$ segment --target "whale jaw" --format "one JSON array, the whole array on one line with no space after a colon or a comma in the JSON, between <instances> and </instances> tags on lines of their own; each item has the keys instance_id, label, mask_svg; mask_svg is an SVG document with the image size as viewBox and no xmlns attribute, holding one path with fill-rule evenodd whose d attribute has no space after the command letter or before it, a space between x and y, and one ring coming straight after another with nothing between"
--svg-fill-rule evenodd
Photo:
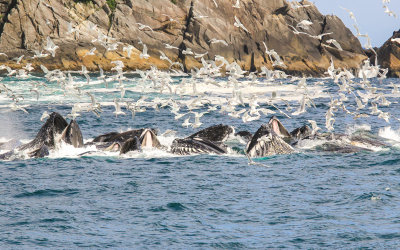
<instances>
[{"instance_id":1,"label":"whale jaw","mask_svg":"<svg viewBox=\"0 0 400 250\"><path fill-rule=\"evenodd\" d=\"M275 132L276 127L279 128L279 124L277 122L274 129L272 124L265 124L260 127L254 135L251 141L247 144L246 149L246 154L250 157L262 157L274 155L279 154L289 154L294 152L293 148L281 138L282 137Z\"/></svg>"},{"instance_id":2,"label":"whale jaw","mask_svg":"<svg viewBox=\"0 0 400 250\"><path fill-rule=\"evenodd\" d=\"M203 154L211 153L214 154L226 154L227 150L223 147L218 145L214 142L209 141L205 139L199 138L187 138L183 139L175 139L172 144L171 148L171 152L174 154L180 155Z\"/></svg>"},{"instance_id":3,"label":"whale jaw","mask_svg":"<svg viewBox=\"0 0 400 250\"><path fill-rule=\"evenodd\" d=\"M139 140L141 143L141 147L144 148L160 148L161 146L161 144L157 138L157 137L154 132L150 129L144 129L139 139Z\"/></svg>"},{"instance_id":4,"label":"whale jaw","mask_svg":"<svg viewBox=\"0 0 400 250\"><path fill-rule=\"evenodd\" d=\"M139 139L136 137L129 139L122 144L120 151L120 155L127 153L130 151L136 151L141 149L141 145Z\"/></svg>"},{"instance_id":5,"label":"whale jaw","mask_svg":"<svg viewBox=\"0 0 400 250\"><path fill-rule=\"evenodd\" d=\"M63 131L61 139L67 143L72 145L76 148L80 148L83 147L84 143L83 142L83 137L80 129L79 126L75 120L72 120L68 126Z\"/></svg>"},{"instance_id":6,"label":"whale jaw","mask_svg":"<svg viewBox=\"0 0 400 250\"><path fill-rule=\"evenodd\" d=\"M272 131L277 135L282 138L290 138L291 136L287 130L276 116L274 116L269 120L268 124Z\"/></svg>"}]
</instances>

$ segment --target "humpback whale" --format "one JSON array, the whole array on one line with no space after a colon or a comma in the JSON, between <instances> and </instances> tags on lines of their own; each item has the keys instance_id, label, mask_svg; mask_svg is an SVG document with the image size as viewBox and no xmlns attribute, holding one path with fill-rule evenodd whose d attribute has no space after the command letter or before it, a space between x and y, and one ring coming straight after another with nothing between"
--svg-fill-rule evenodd
<instances>
[{"instance_id":1,"label":"humpback whale","mask_svg":"<svg viewBox=\"0 0 400 250\"><path fill-rule=\"evenodd\" d=\"M291 136L286 129L279 120L274 115L267 124L263 124L256 132L246 147L246 154L250 157L262 157L274 155L279 154L289 154L295 151L286 141L290 140Z\"/></svg>"},{"instance_id":2,"label":"humpback whale","mask_svg":"<svg viewBox=\"0 0 400 250\"><path fill-rule=\"evenodd\" d=\"M111 151L120 151L120 154L124 154L130 151L140 150L143 148L164 148L158 140L156 131L153 129L145 128L127 131L122 133L114 132L109 133L98 136L91 142L85 145L96 145L96 148Z\"/></svg>"},{"instance_id":3,"label":"humpback whale","mask_svg":"<svg viewBox=\"0 0 400 250\"><path fill-rule=\"evenodd\" d=\"M130 151L134 151L142 149L141 148L141 144L139 139L135 136L134 138L131 138L125 141L121 147L120 152L120 154L124 154Z\"/></svg>"},{"instance_id":4,"label":"humpback whale","mask_svg":"<svg viewBox=\"0 0 400 250\"><path fill-rule=\"evenodd\" d=\"M313 148L315 150L340 153L353 153L363 151L371 151L376 148L384 148L390 146L371 135L362 134L356 135L335 134L329 133L317 133L313 134L311 129L307 125L294 129L290 134L280 121L275 116L270 119L268 123L261 126L254 135L246 147L246 154L250 157L262 157L279 154L289 154L294 152L294 147L300 143L309 140L319 140L322 142Z\"/></svg>"},{"instance_id":5,"label":"humpback whale","mask_svg":"<svg viewBox=\"0 0 400 250\"><path fill-rule=\"evenodd\" d=\"M243 144L242 138L246 143L245 154L249 157L262 157L280 154L289 154L294 152L294 147L301 148L301 144L310 140L320 140L317 146L313 146L314 150L344 153L350 153L368 150L372 151L376 148L388 147L389 145L379 140L376 136L366 133L348 135L344 134L322 133L315 133L306 125L295 129L289 133L277 117L273 116L266 124L261 125L254 135L246 131L240 131L235 134L235 129L231 126L220 124L208 127L184 138L175 138L168 152L179 155L204 154L225 154L236 149L234 144L240 136L239 144ZM49 155L49 151L55 149L58 143L62 141L77 148L86 146L95 145L97 149L103 150L114 151L125 154L131 151L137 151L146 148L168 149L158 141L156 129L144 128L127 131L122 133L114 132L108 133L98 136L88 143L84 144L82 134L78 124L75 120L71 120L69 124L60 114L53 112L42 126L34 139L28 143L21 145L18 140L11 140L7 142L0 143L0 150L11 150L0 155L0 160L23 158L27 156L37 158Z\"/></svg>"},{"instance_id":6,"label":"humpback whale","mask_svg":"<svg viewBox=\"0 0 400 250\"><path fill-rule=\"evenodd\" d=\"M211 153L214 154L226 154L228 151L228 147L224 143L228 138L232 134L234 134L234 128L231 126L220 124L206 128L195 133L183 139L175 139L171 146L171 153L180 155L201 154Z\"/></svg>"},{"instance_id":7,"label":"humpback whale","mask_svg":"<svg viewBox=\"0 0 400 250\"><path fill-rule=\"evenodd\" d=\"M76 147L81 147L83 144L82 134L80 129L78 125L75 120L72 120L69 125L66 120L57 112L53 112L46 121L44 125L42 126L34 139L28 143L20 146L11 151L4 154L0 155L0 159L6 160L17 154L22 155L26 153L29 157L35 157L35 158L47 156L50 150L54 149L57 143L61 140Z\"/></svg>"},{"instance_id":8,"label":"humpback whale","mask_svg":"<svg viewBox=\"0 0 400 250\"><path fill-rule=\"evenodd\" d=\"M379 138L370 134L355 134L351 135L341 134L335 134L323 133L321 134L317 134L313 136L309 136L304 138L303 140L319 140L323 141L323 143L315 147L316 150L329 152L342 153L356 153L362 151L372 151L390 147L390 145L384 142Z\"/></svg>"},{"instance_id":9,"label":"humpback whale","mask_svg":"<svg viewBox=\"0 0 400 250\"><path fill-rule=\"evenodd\" d=\"M214 142L212 142L208 140L200 138L186 138L182 139L175 139L172 144L171 149L171 153L180 155L203 154L209 153L216 154L223 154L227 153L227 149L222 144L218 145Z\"/></svg>"},{"instance_id":10,"label":"humpback whale","mask_svg":"<svg viewBox=\"0 0 400 250\"><path fill-rule=\"evenodd\" d=\"M61 139L68 144L72 145L76 148L80 148L84 146L83 139L83 137L80 129L79 126L75 120L72 120L69 125L65 128L62 134Z\"/></svg>"}]
</instances>

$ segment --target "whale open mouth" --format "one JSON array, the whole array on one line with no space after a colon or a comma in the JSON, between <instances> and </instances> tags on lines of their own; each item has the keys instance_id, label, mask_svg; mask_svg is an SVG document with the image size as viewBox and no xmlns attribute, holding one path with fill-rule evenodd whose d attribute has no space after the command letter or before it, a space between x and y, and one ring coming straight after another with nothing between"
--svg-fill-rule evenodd
<instances>
[{"instance_id":1,"label":"whale open mouth","mask_svg":"<svg viewBox=\"0 0 400 250\"><path fill-rule=\"evenodd\" d=\"M119 151L121 147L120 143L116 142L113 143L109 146L106 148L104 149L107 151L113 151L111 152Z\"/></svg>"},{"instance_id":2,"label":"whale open mouth","mask_svg":"<svg viewBox=\"0 0 400 250\"><path fill-rule=\"evenodd\" d=\"M289 133L279 120L279 119L274 116L275 117L272 117L268 123L271 127L273 132L274 131L279 137L287 138L285 137L290 137L290 135Z\"/></svg>"},{"instance_id":3,"label":"whale open mouth","mask_svg":"<svg viewBox=\"0 0 400 250\"><path fill-rule=\"evenodd\" d=\"M140 137L141 145L142 148L159 148L161 144L160 143L157 138L157 137L153 131L149 129L145 129L142 133Z\"/></svg>"},{"instance_id":4,"label":"whale open mouth","mask_svg":"<svg viewBox=\"0 0 400 250\"><path fill-rule=\"evenodd\" d=\"M292 147L288 143L283 140L286 138L280 138L284 136L283 131L280 127L278 122L271 120L269 124L263 124L257 131L254 135L250 142L246 145L246 154L250 157L263 157L272 155L283 154L288 154L294 151Z\"/></svg>"}]
</instances>

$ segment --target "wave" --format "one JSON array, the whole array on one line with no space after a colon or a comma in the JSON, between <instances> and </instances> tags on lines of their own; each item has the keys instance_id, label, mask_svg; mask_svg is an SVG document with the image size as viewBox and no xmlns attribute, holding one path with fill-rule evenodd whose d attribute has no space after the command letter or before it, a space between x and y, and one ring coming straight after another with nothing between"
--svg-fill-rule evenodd
<instances>
[{"instance_id":1,"label":"wave","mask_svg":"<svg viewBox=\"0 0 400 250\"><path fill-rule=\"evenodd\" d=\"M30 192L25 192L15 195L14 198L34 198L39 197L37 198L44 197L63 196L67 196L74 195L79 193L79 190L77 189L63 189L59 190L55 189L39 189L41 190L37 190Z\"/></svg>"}]
</instances>

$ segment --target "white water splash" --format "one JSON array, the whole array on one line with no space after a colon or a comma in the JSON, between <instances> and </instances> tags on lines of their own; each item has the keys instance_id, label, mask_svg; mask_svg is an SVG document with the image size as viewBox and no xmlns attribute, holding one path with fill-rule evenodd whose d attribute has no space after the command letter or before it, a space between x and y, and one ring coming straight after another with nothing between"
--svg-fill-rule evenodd
<instances>
[{"instance_id":1,"label":"white water splash","mask_svg":"<svg viewBox=\"0 0 400 250\"><path fill-rule=\"evenodd\" d=\"M328 141L324 139L302 139L304 140L300 140L296 145L297 148L305 150L313 149L314 148L322 145Z\"/></svg>"},{"instance_id":2,"label":"white water splash","mask_svg":"<svg viewBox=\"0 0 400 250\"><path fill-rule=\"evenodd\" d=\"M390 127L386 127L379 129L378 135L383 138L398 142L400 143L400 130L394 130L389 126Z\"/></svg>"},{"instance_id":3,"label":"white water splash","mask_svg":"<svg viewBox=\"0 0 400 250\"><path fill-rule=\"evenodd\" d=\"M400 129L396 130L394 130L389 126L390 127L386 127L379 129L378 135L383 138L387 139L389 143L391 143L394 147L399 148L400 148Z\"/></svg>"}]
</instances>

